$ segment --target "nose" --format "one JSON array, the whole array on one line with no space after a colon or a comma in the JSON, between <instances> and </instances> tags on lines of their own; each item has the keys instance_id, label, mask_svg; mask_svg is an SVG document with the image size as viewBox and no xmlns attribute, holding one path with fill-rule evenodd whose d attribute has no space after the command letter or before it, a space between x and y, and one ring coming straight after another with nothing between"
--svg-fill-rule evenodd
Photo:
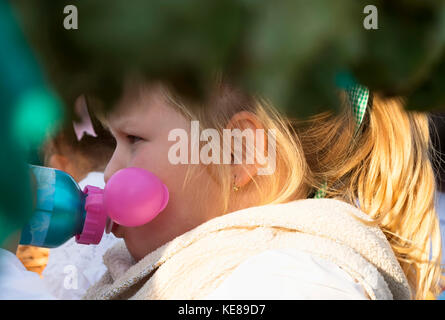
<instances>
[{"instance_id":1,"label":"nose","mask_svg":"<svg viewBox=\"0 0 445 320\"><path fill-rule=\"evenodd\" d=\"M119 161L117 152L115 151L113 154L113 155L107 165L104 172L104 180L106 184L107 182L114 173L123 168L124 168L124 165Z\"/></svg>"}]
</instances>

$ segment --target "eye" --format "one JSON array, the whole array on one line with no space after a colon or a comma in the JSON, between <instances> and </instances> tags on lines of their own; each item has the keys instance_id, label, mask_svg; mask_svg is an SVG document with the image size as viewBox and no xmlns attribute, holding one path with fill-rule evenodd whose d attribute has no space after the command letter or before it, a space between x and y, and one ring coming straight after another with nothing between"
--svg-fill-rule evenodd
<instances>
[{"instance_id":1,"label":"eye","mask_svg":"<svg viewBox=\"0 0 445 320\"><path fill-rule=\"evenodd\" d=\"M143 140L142 138L137 136L131 135L127 135L126 137L128 141L130 144L134 144L138 142Z\"/></svg>"}]
</instances>

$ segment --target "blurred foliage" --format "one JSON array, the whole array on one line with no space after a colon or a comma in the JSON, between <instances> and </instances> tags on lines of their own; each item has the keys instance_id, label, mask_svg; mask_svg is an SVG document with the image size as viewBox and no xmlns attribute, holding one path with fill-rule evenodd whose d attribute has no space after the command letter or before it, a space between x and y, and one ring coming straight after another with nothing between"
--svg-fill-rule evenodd
<instances>
[{"instance_id":1,"label":"blurred foliage","mask_svg":"<svg viewBox=\"0 0 445 320\"><path fill-rule=\"evenodd\" d=\"M0 103L0 145L2 152L0 162L5 169L0 173L0 244L12 230L18 229L31 213L31 195L25 158L29 158L29 149L36 148L49 127L62 117L57 98L52 96L45 79L62 98L71 117L75 98L84 93L100 97L109 108L120 95L125 77L135 73L148 79L164 81L185 97L199 102L204 100L209 85L216 74L222 72L231 82L249 92L268 98L280 109L291 116L308 116L328 109L335 110L339 107L337 85L354 80L387 96L401 95L407 97L407 108L421 110L445 110L445 0L291 0L287 1L243 0L210 1L206 0L112 0L9 0L40 63L40 67L10 18L6 0L0 0ZM66 30L63 26L64 6L74 4L78 8L79 30ZM364 7L371 4L378 8L378 30L367 30L363 27ZM20 141L30 143L23 149Z\"/></svg>"},{"instance_id":2,"label":"blurred foliage","mask_svg":"<svg viewBox=\"0 0 445 320\"><path fill-rule=\"evenodd\" d=\"M69 106L77 95L86 92L101 96L107 105L112 105L120 92L125 75L137 71L148 79L164 80L186 97L201 101L215 72L220 71L234 83L252 93L260 94L271 100L282 110L293 116L306 116L329 108L336 109L339 103L334 79L338 73L347 71L360 83L385 95L402 95L408 98L408 107L420 110L445 109L445 2L441 0L383 0L379 1L341 0L300 0L286 1L240 0L213 1L203 0L138 0L124 1L88 0L42 0L38 1L14 0L13 4L21 18L24 29L49 74L51 81ZM65 30L63 26L63 7L72 3L78 7L79 30ZM363 26L364 6L374 4L378 10L378 30L366 30Z\"/></svg>"},{"instance_id":3,"label":"blurred foliage","mask_svg":"<svg viewBox=\"0 0 445 320\"><path fill-rule=\"evenodd\" d=\"M21 229L24 222L32 215L32 194L29 182L28 166L26 162L46 137L47 133L54 129L58 121L63 115L60 101L47 85L39 66L22 33L15 19L11 8L5 0L0 0L0 138L0 165L2 169L0 173L0 245L13 231Z\"/></svg>"}]
</instances>

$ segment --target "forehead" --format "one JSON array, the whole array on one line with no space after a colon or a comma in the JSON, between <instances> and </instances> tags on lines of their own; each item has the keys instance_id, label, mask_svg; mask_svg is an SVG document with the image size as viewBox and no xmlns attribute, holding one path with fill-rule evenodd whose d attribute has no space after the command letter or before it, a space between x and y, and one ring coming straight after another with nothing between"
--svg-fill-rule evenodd
<instances>
[{"instance_id":1,"label":"forehead","mask_svg":"<svg viewBox=\"0 0 445 320\"><path fill-rule=\"evenodd\" d=\"M136 85L132 86L126 86L126 87L121 98L115 106L106 116L106 125L112 127L120 127L118 128L129 126L145 118L150 113L159 112L167 106L167 101L163 95L162 89L158 86L147 86Z\"/></svg>"}]
</instances>

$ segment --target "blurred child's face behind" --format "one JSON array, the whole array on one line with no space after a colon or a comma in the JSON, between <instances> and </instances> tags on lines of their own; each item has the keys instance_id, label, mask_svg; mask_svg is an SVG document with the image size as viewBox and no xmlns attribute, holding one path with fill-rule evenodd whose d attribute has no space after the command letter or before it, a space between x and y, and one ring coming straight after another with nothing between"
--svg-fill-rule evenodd
<instances>
[{"instance_id":1,"label":"blurred child's face behind","mask_svg":"<svg viewBox=\"0 0 445 320\"><path fill-rule=\"evenodd\" d=\"M116 140L116 149L105 170L105 182L118 170L128 167L140 167L152 172L160 178L169 189L170 196L168 205L156 218L147 224L136 227L126 227L114 224L112 232L115 236L123 238L129 251L135 259L139 260L158 247L202 223L218 215L219 207L217 199L218 187L204 167L199 167L196 174L184 185L188 165L182 164L172 165L168 159L168 150L177 141L168 141L169 132L174 129L180 128L190 133L190 121L167 103L158 88L153 87L141 90L134 88L127 89L118 105L108 117L107 121L110 130Z\"/></svg>"}]
</instances>

